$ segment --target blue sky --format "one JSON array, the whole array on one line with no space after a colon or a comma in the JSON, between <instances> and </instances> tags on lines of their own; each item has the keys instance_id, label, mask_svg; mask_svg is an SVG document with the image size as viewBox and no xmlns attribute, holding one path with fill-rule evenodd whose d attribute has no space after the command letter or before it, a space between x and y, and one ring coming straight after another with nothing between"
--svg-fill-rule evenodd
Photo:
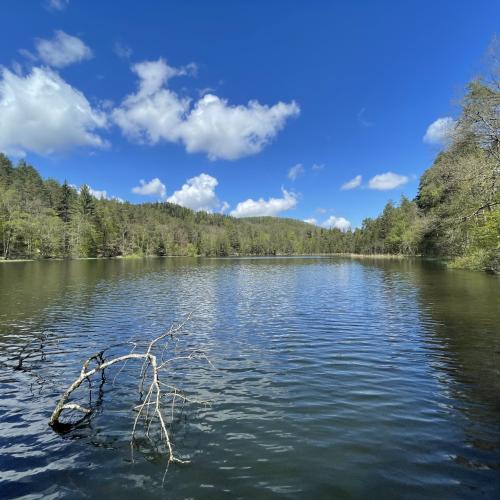
<instances>
[{"instance_id":1,"label":"blue sky","mask_svg":"<svg viewBox=\"0 0 500 500\"><path fill-rule=\"evenodd\" d=\"M350 2L304 1L140 1L103 2L86 0L5 0L0 3L0 66L0 149L15 157L24 157L41 171L42 175L77 185L88 183L93 190L134 202L168 199L194 208L228 212L238 216L265 214L315 220L319 224L356 227L365 217L377 215L388 200L415 195L419 176L431 164L457 114L457 104L468 81L480 72L483 55L500 22L500 2L491 1L354 1Z\"/></svg>"}]
</instances>

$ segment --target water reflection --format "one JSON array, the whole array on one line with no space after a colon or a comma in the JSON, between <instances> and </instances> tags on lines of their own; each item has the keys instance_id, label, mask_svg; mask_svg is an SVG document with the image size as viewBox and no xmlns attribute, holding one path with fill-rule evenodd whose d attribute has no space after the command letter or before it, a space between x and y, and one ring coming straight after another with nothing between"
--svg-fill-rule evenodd
<instances>
[{"instance_id":1,"label":"water reflection","mask_svg":"<svg viewBox=\"0 0 500 500\"><path fill-rule=\"evenodd\" d=\"M335 258L265 259L185 259L112 261L46 262L0 265L0 406L0 490L5 498L30 494L122 497L126 495L189 497L368 497L373 495L408 498L494 496L499 489L500 437L500 332L498 327L499 281L486 275L445 271L438 266L417 261L353 261ZM183 424L178 426L176 445L195 462L189 468L172 468L163 487L164 458L145 448L139 460L132 464L127 440L131 422L129 407L134 402L130 387L106 384L102 397L102 410L87 427L65 439L47 430L46 421L62 386L71 380L84 357L106 344L125 342L139 335L156 336L172 321L193 310L195 315L187 327L194 344L203 346L218 369L182 367L173 380L201 399L213 398L212 407L187 407ZM48 332L44 359L30 359L25 372L10 369L21 345L42 332ZM136 367L128 365L123 376L133 382ZM25 390L41 377L47 382L35 391Z\"/></svg>"}]
</instances>

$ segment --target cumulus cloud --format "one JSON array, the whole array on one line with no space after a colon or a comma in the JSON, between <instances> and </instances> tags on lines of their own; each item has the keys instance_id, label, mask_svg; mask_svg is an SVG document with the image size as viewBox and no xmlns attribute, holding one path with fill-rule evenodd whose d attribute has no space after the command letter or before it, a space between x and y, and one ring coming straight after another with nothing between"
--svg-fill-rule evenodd
<instances>
[{"instance_id":1,"label":"cumulus cloud","mask_svg":"<svg viewBox=\"0 0 500 500\"><path fill-rule=\"evenodd\" d=\"M136 194L148 196L157 196L163 199L166 195L166 186L161 182L159 178L155 178L148 182L142 179L140 181L139 186L133 187L132 192Z\"/></svg>"},{"instance_id":2,"label":"cumulus cloud","mask_svg":"<svg viewBox=\"0 0 500 500\"><path fill-rule=\"evenodd\" d=\"M305 222L312 225L318 225L318 222L316 218L307 218L303 220Z\"/></svg>"},{"instance_id":3,"label":"cumulus cloud","mask_svg":"<svg viewBox=\"0 0 500 500\"><path fill-rule=\"evenodd\" d=\"M139 142L155 144L162 140L173 142L178 140L178 127L189 107L189 99L181 99L173 92L162 86L172 77L181 74L181 70L170 67L161 59L155 62L145 62L134 65L132 69L140 78L138 93L129 95L113 113L113 119L127 137Z\"/></svg>"},{"instance_id":4,"label":"cumulus cloud","mask_svg":"<svg viewBox=\"0 0 500 500\"><path fill-rule=\"evenodd\" d=\"M268 216L275 216L282 212L295 208L298 202L297 196L295 194L282 189L282 198L270 198L267 200L260 198L258 200L248 199L242 202L238 203L235 209L231 211L230 215L237 217Z\"/></svg>"},{"instance_id":5,"label":"cumulus cloud","mask_svg":"<svg viewBox=\"0 0 500 500\"><path fill-rule=\"evenodd\" d=\"M290 169L288 173L288 178L293 181L295 181L299 176L305 172L303 165L299 163L292 167Z\"/></svg>"},{"instance_id":6,"label":"cumulus cloud","mask_svg":"<svg viewBox=\"0 0 500 500\"><path fill-rule=\"evenodd\" d=\"M107 142L94 132L107 126L107 119L104 113L92 107L84 95L63 80L58 74L47 68L39 68L35 67L30 74L24 76L16 74L5 68L0 68L0 149L8 153L20 156L30 151L40 154L49 154L80 146L102 148L107 146Z\"/></svg>"},{"instance_id":7,"label":"cumulus cloud","mask_svg":"<svg viewBox=\"0 0 500 500\"><path fill-rule=\"evenodd\" d=\"M167 87L169 79L175 76L190 74L197 70L193 64L182 68L173 68L162 59L135 64L132 68L139 78L139 88L137 92L126 97L120 106L113 113L113 119L127 137L140 142L154 144L162 141L183 143L188 153L203 152L212 160L219 158L231 160L260 152L277 134L284 126L287 119L299 114L299 107L295 102L287 103L280 102L272 106L262 105L256 101L251 101L246 105L231 106L228 101L210 93L193 102L189 98L180 96Z\"/></svg>"},{"instance_id":8,"label":"cumulus cloud","mask_svg":"<svg viewBox=\"0 0 500 500\"><path fill-rule=\"evenodd\" d=\"M179 127L179 135L189 153L204 152L213 160L218 158L232 160L258 153L271 141L284 126L287 119L299 113L299 107L293 102L289 104L280 102L270 107L260 104L256 101L251 101L246 105L230 106L227 101L212 94L205 94L195 105L189 114Z\"/></svg>"},{"instance_id":9,"label":"cumulus cloud","mask_svg":"<svg viewBox=\"0 0 500 500\"><path fill-rule=\"evenodd\" d=\"M92 58L92 51L83 41L62 31L56 31L52 39L38 39L35 44L36 50L39 58L45 63L53 67L60 68L64 67L68 65L88 59Z\"/></svg>"},{"instance_id":10,"label":"cumulus cloud","mask_svg":"<svg viewBox=\"0 0 500 500\"><path fill-rule=\"evenodd\" d=\"M376 190L381 190L381 191L394 189L407 183L410 179L406 176L397 174L391 172L387 172L382 174L376 175L368 181L368 188Z\"/></svg>"},{"instance_id":11,"label":"cumulus cloud","mask_svg":"<svg viewBox=\"0 0 500 500\"><path fill-rule=\"evenodd\" d=\"M223 213L230 207L225 201L222 206L214 190L218 184L217 179L207 174L203 173L187 180L180 190L174 192L166 201L178 204L197 211L202 210L207 212L211 212L218 209Z\"/></svg>"},{"instance_id":12,"label":"cumulus cloud","mask_svg":"<svg viewBox=\"0 0 500 500\"><path fill-rule=\"evenodd\" d=\"M349 190L354 189L360 186L362 181L362 176L360 175L356 175L355 177L342 185L341 188L343 190Z\"/></svg>"},{"instance_id":13,"label":"cumulus cloud","mask_svg":"<svg viewBox=\"0 0 500 500\"><path fill-rule=\"evenodd\" d=\"M351 224L348 220L343 217L330 216L327 220L322 223L321 226L326 228L333 229L333 228L338 229L344 232L349 230L351 228Z\"/></svg>"},{"instance_id":14,"label":"cumulus cloud","mask_svg":"<svg viewBox=\"0 0 500 500\"><path fill-rule=\"evenodd\" d=\"M453 135L456 125L456 121L451 117L444 117L436 119L428 128L423 138L423 141L430 144L445 144L450 141Z\"/></svg>"},{"instance_id":15,"label":"cumulus cloud","mask_svg":"<svg viewBox=\"0 0 500 500\"><path fill-rule=\"evenodd\" d=\"M324 169L325 167L325 165L323 164L318 164L314 163L311 168L314 171L320 171Z\"/></svg>"}]
</instances>

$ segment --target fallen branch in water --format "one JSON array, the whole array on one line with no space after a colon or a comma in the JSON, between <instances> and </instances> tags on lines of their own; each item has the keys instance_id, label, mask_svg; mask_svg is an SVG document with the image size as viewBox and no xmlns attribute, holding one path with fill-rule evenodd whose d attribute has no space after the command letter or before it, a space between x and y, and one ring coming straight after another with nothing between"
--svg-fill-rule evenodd
<instances>
[{"instance_id":1,"label":"fallen branch in water","mask_svg":"<svg viewBox=\"0 0 500 500\"><path fill-rule=\"evenodd\" d=\"M159 439L165 446L168 456L168 463L189 463L189 461L178 458L174 453L170 431L170 427L173 420L176 399L199 403L205 403L193 400L184 395L177 387L167 384L161 380L161 376L173 362L184 360L201 359L211 364L204 352L198 349L186 350L163 362L164 354L168 347L169 342L174 341L176 348L180 330L189 319L189 315L184 322L176 326L172 326L169 330L146 344L143 352L137 352L138 343L134 344L132 351L127 354L115 357L108 360L104 358L105 349L89 357L83 364L79 375L67 388L54 409L49 421L49 425L56 430L68 430L89 417L93 411L92 406L86 407L74 402L69 402L70 397L86 380L89 384L89 390L91 390L91 378L98 373L104 374L104 371L114 365L122 365L115 378L119 376L126 363L131 360L139 360L143 362L139 374L139 397L140 403L133 409L138 412L133 422L131 445L133 445L140 424L142 424L145 436L151 440L150 433L154 424L157 424L159 431ZM81 413L83 417L75 422L65 422L60 419L64 411L71 411ZM170 422L165 416L165 409L169 404L171 417ZM162 387L169 388L168 392L163 392Z\"/></svg>"}]
</instances>

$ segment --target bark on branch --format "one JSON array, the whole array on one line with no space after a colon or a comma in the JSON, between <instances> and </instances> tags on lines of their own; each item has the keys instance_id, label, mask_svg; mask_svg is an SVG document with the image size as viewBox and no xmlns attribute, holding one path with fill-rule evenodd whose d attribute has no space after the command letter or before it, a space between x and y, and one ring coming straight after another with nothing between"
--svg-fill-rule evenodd
<instances>
[{"instance_id":1,"label":"bark on branch","mask_svg":"<svg viewBox=\"0 0 500 500\"><path fill-rule=\"evenodd\" d=\"M168 462L186 463L190 461L178 458L174 453L170 431L170 423L173 418L175 401L177 398L183 401L203 402L195 401L185 396L178 388L161 381L161 375L173 361L185 360L202 359L210 363L204 352L197 349L184 351L163 362L163 357L170 341L177 342L178 334L190 316L184 322L176 326L172 326L169 330L147 343L143 352L134 352L137 347L136 343L132 352L106 360L102 351L91 356L83 363L79 376L67 387L55 407L49 421L49 425L56 430L72 427L75 423L64 422L61 417L65 411L75 411L84 415L76 424L89 417L93 411L92 407L88 408L69 400L74 392L86 381L90 382L92 377L98 373L103 374L105 370L115 365L121 365L120 372L128 361L143 361L138 375L139 381L139 404L133 408L137 413L133 422L131 442L132 446L140 424L143 424L144 433L149 438L152 427L155 423L159 430L160 441L164 444L168 457ZM170 422L165 416L166 401L169 397L171 418ZM162 387L169 387L169 392L163 392Z\"/></svg>"}]
</instances>

